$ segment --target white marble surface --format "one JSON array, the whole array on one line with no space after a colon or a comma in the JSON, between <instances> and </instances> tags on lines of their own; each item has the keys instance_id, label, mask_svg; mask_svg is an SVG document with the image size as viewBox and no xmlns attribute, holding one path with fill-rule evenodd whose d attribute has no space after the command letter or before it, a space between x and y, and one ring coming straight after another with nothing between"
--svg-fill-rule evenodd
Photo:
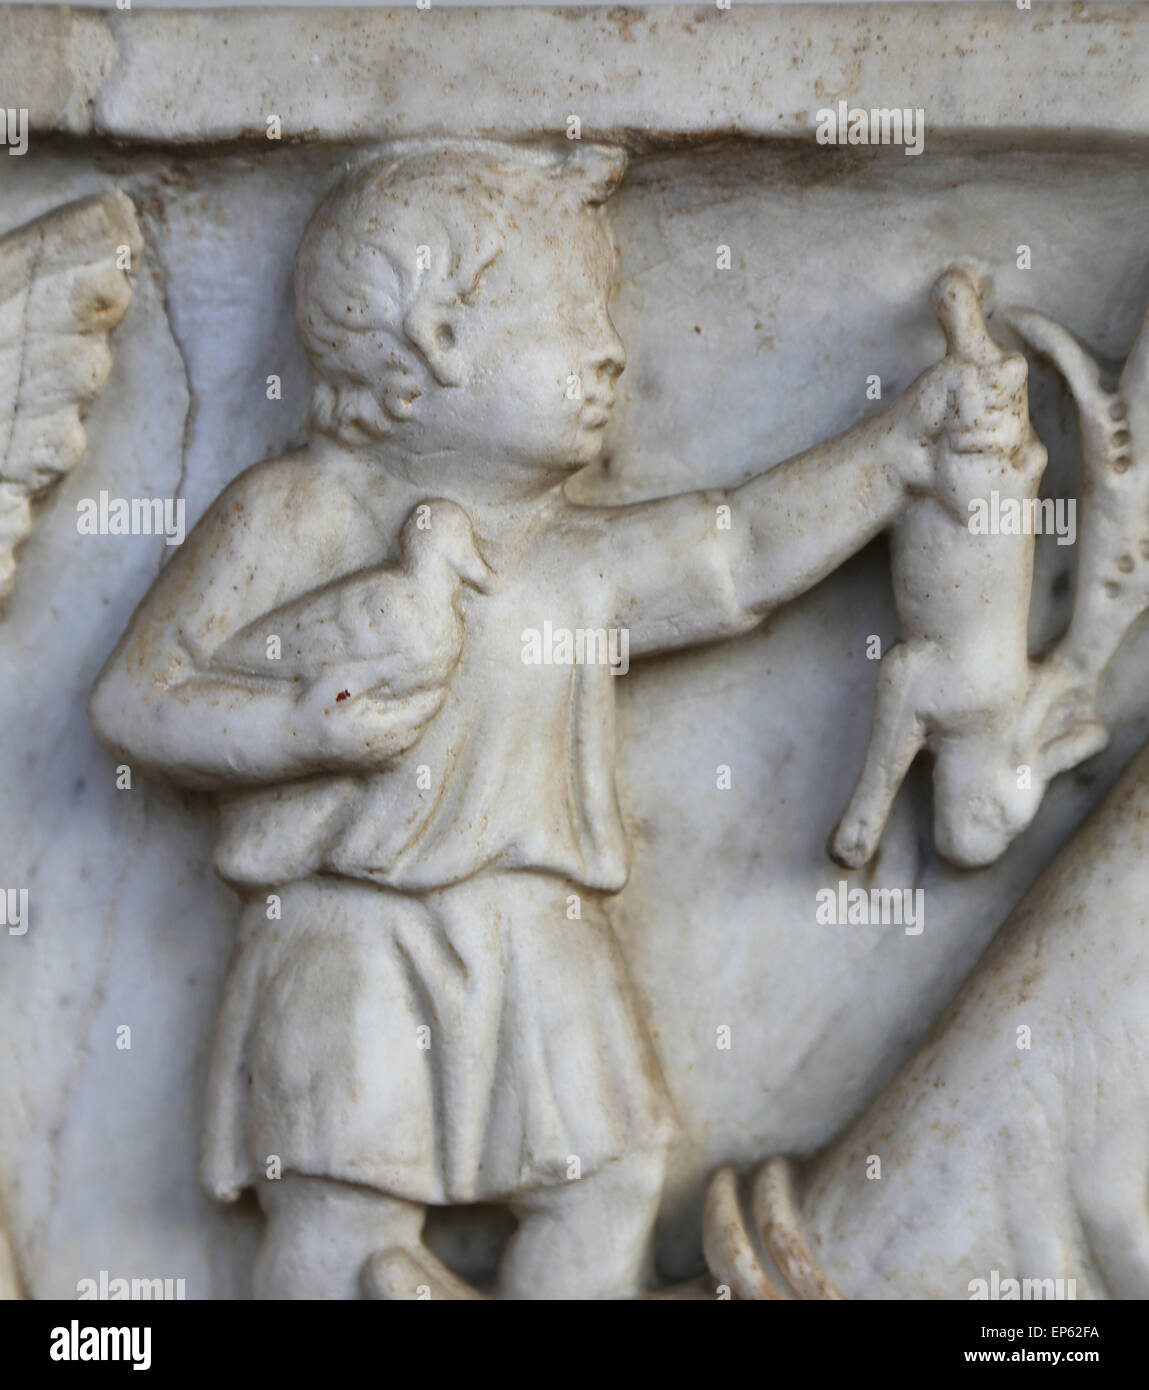
<instances>
[{"instance_id":1,"label":"white marble surface","mask_svg":"<svg viewBox=\"0 0 1149 1390\"><path fill-rule=\"evenodd\" d=\"M184 496L190 524L238 471L299 441L306 407L306 366L294 330L289 271L297 242L317 198L355 155L339 144L269 150L261 143L211 155L48 144L23 161L0 159L0 234L69 199L115 185L135 199L147 243L131 309L115 337L112 381L88 419L88 456L44 504L1 630L0 841L6 879L31 889L31 929L0 948L0 1179L15 1247L32 1293L65 1298L98 1270L186 1278L189 1298L244 1296L259 1218L253 1207L216 1209L194 1182L206 1051L234 924L233 899L210 873L211 810L206 800L143 782L117 792L112 761L89 730L84 705L94 676L166 557L159 538L76 536L76 501L95 492ZM814 893L840 877L823 848L856 777L867 735L876 666L864 656L867 635L895 636L884 547L878 543L748 637L636 667L620 695L620 787L636 868L613 913L685 1131L664 1204L659 1257L668 1278L699 1269L699 1211L704 1180L716 1165L820 1148L879 1092L932 1024L1019 897L1095 805L1146 735L1145 630L1127 643L1105 692L1115 737L1108 752L1054 784L1033 828L993 868L968 875L942 864L930 846L927 777L915 775L900 796L874 873L927 891L924 934L815 926ZM937 151L918 161L887 150L860 157L762 144L637 156L611 213L622 261L614 317L630 354L603 465L582 480L581 496L613 501L741 480L865 416L867 374L898 391L941 352L927 288L951 260L971 256L990 277L993 302L1039 305L1110 359L1125 353L1149 298L1146 162L1142 152ZM125 26L115 75L94 106L96 129L169 135L221 89L193 80L170 109L138 84L147 53ZM1053 373L1034 365L1030 406L1051 457L1046 490L1074 491L1073 412ZM1037 642L1068 617L1065 553L1040 543L1032 627ZM1128 107L1081 82L1048 94L1064 122L1102 109L1116 126ZM643 106L611 121L681 126L667 89L642 86ZM57 107L64 128L86 129L88 108L73 95ZM227 108L202 134L232 134L251 114ZM360 112L398 106L366 83L356 97ZM777 135L794 130L773 108L764 98L756 120ZM1103 67L1115 82L1132 81L1135 49ZM990 130L1010 115L1004 84L998 105L976 118ZM714 271L716 245L733 247L733 269ZM1014 267L1018 243L1033 245L1033 270ZM281 374L283 401L267 401L264 380ZM714 768L731 765L733 788L716 791ZM132 1051L116 1050L116 1027L131 1024ZM714 1049L718 1025L732 1027L732 1050ZM939 90L952 71L941 59L928 67ZM346 110L343 86L331 86L331 112ZM335 135L366 130L340 115Z\"/></svg>"},{"instance_id":2,"label":"white marble surface","mask_svg":"<svg viewBox=\"0 0 1149 1390\"><path fill-rule=\"evenodd\" d=\"M1036 131L1077 149L1146 132L1149 110L1141 79L1149 44L1138 4L1098 7L1051 2L1026 10L1006 3L858 5L751 5L643 8L602 6L554 10L522 6L495 15L464 8L324 8L318 23L300 9L183 9L173 13L10 8L0 18L0 74L42 130L90 131L125 140L261 139L269 111L280 115L287 140L380 139L424 134L523 138L559 132L572 111L583 119L583 138L619 138L640 145L666 131L813 139L818 109L843 97L862 105L923 107L932 136L1023 149ZM425 109L428 86L437 93L432 111Z\"/></svg>"}]
</instances>

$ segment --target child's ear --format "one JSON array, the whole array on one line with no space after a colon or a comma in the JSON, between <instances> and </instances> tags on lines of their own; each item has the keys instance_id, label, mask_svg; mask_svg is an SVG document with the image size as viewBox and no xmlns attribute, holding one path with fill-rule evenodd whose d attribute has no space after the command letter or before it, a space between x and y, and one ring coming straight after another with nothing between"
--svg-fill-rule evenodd
<instances>
[{"instance_id":1,"label":"child's ear","mask_svg":"<svg viewBox=\"0 0 1149 1390\"><path fill-rule=\"evenodd\" d=\"M407 312L403 325L406 336L424 358L436 382L442 386L460 386L466 381L466 365L458 341L458 321L460 310L458 303L448 306L436 301L433 296L423 295Z\"/></svg>"}]
</instances>

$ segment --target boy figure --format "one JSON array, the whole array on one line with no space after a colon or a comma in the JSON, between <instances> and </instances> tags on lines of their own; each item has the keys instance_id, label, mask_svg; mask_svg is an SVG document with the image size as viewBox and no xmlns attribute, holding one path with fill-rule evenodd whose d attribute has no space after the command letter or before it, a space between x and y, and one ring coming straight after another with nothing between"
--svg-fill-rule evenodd
<instances>
[{"instance_id":1,"label":"boy figure","mask_svg":"<svg viewBox=\"0 0 1149 1390\"><path fill-rule=\"evenodd\" d=\"M882 415L743 486L614 508L573 505L562 483L597 456L625 354L606 310L615 264L602 206L624 172L621 151L582 145L565 154L470 141L404 153L360 169L321 205L301 242L295 278L299 326L317 377L307 446L244 472L218 498L146 597L92 693L91 718L101 738L148 773L221 793L216 869L246 900L217 1033L205 1128L204 1181L224 1201L254 1185L269 1221L255 1276L257 1296L344 1298L462 1291L420 1242L427 1204L506 1202L520 1221L498 1271L502 1297L624 1297L638 1294L676 1122L603 902L626 884L629 859L613 783L615 675L605 663L527 664L522 645L527 630L627 630L631 658L746 632L878 534L929 479L929 454L960 390L985 402L977 429L1009 432L1008 390L997 371L946 358Z\"/></svg>"}]
</instances>

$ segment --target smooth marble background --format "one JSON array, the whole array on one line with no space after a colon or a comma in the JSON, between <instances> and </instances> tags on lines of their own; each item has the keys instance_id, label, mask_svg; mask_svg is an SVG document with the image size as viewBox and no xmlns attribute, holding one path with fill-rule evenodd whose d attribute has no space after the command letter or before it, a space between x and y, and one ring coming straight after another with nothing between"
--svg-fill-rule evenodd
<instances>
[{"instance_id":1,"label":"smooth marble background","mask_svg":"<svg viewBox=\"0 0 1149 1390\"><path fill-rule=\"evenodd\" d=\"M113 338L113 378L89 417L89 454L42 506L0 634L0 779L4 885L31 889L31 929L0 944L0 1175L10 1228L33 1294L72 1298L77 1280L99 1274L186 1278L189 1297L244 1297L258 1216L250 1204L219 1210L197 1192L194 1173L207 1045L233 926L232 896L212 878L210 803L141 782L117 792L112 762L88 729L83 703L95 675L166 555L161 539L76 535L76 499L97 494L184 496L190 524L235 473L301 438L307 370L294 332L289 273L297 239L319 195L361 152L333 147L177 158L50 142L23 160L0 160L0 233L69 199L116 184L136 199L148 245L132 308ZM839 880L823 846L852 788L867 736L876 665L864 657L867 635L896 633L881 542L746 639L637 666L622 685L620 791L635 850L635 874L613 910L686 1131L665 1203L659 1256L668 1277L699 1269L698 1203L713 1166L818 1147L869 1101L929 1026L1013 905L1146 737L1145 629L1128 642L1105 696L1117 729L1111 750L1055 783L1034 826L992 870L963 874L937 862L929 838L928 773L918 769L901 795L872 875L876 885L926 888L926 931L815 925L815 891ZM604 465L578 481L583 496L620 499L739 480L866 415L865 377L880 373L887 400L943 350L927 304L930 281L952 259L968 258L991 275L994 302L1032 304L1067 324L1105 357L1124 353L1149 300L1149 181L1140 156L988 153L973 157L730 143L636 160L612 212L621 255L616 320L630 355ZM1073 410L1050 372L1033 368L1034 423L1052 453L1044 492L1074 492L1077 451ZM1032 628L1036 643L1058 631L1071 603L1072 551L1040 542ZM484 1225L459 1215L455 1252L478 1267L489 1257ZM283 377L283 401L265 399L267 374ZM1033 247L1033 270L1014 268L1018 243ZM717 245L732 247L732 270L715 270ZM116 1027L132 1026L132 1051L116 1050ZM732 767L732 789L716 790L716 765ZM732 1049L715 1048L718 1026L732 1027Z\"/></svg>"}]
</instances>

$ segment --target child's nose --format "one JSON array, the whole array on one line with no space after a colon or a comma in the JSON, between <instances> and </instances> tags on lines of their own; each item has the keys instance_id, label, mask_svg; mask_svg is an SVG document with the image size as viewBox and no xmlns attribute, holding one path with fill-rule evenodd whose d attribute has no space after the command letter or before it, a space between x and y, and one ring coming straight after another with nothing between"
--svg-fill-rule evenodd
<instances>
[{"instance_id":1,"label":"child's nose","mask_svg":"<svg viewBox=\"0 0 1149 1390\"><path fill-rule=\"evenodd\" d=\"M612 378L617 378L625 368L627 359L624 345L614 330L597 351L591 358L592 367L610 374Z\"/></svg>"}]
</instances>

